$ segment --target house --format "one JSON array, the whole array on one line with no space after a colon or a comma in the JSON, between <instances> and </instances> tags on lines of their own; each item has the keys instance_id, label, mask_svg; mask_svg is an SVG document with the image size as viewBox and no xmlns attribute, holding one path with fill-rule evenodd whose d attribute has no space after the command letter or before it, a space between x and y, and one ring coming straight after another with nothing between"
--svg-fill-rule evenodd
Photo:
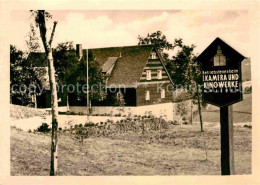
<instances>
[{"instance_id":1,"label":"house","mask_svg":"<svg viewBox=\"0 0 260 185\"><path fill-rule=\"evenodd\" d=\"M101 68L105 79L106 97L101 100L91 102L93 114L111 114L112 111L114 115L121 110L119 106L115 106L114 102L110 100L116 97L122 97L124 101L125 114L130 114L143 115L149 113L156 115L163 114L172 114L173 110L173 84L169 75L164 65L159 51L152 45L143 45L131 46L115 47L88 49L82 49L82 45L77 44L76 49L77 56L81 59L86 59L88 54L89 58L93 58L90 62L97 62ZM50 90L49 86L48 75L46 75L45 80L39 77L39 82L44 89L44 93L37 97L38 107L45 108L50 106ZM69 93L69 110L73 112L87 113L86 101L80 102L73 93ZM42 64L43 53L38 53L39 63L34 59L35 68L46 67L48 63ZM67 94L59 94L60 101L59 106L67 106ZM37 56L30 56L35 59Z\"/></svg>"},{"instance_id":2,"label":"house","mask_svg":"<svg viewBox=\"0 0 260 185\"><path fill-rule=\"evenodd\" d=\"M152 45L143 45L131 46L115 47L88 49L82 49L82 45L78 44L76 48L77 55L82 58L86 59L87 53L93 60L88 62L98 62L106 81L105 86L107 93L106 99L96 102L92 101L92 114L101 114L144 115L151 114L156 116L167 115L168 119L173 119L173 111L174 107L173 100L173 83L164 65L159 51ZM111 97L123 97L125 103L123 107L115 106L112 101L107 101L114 98ZM70 111L87 113L87 106L72 106L70 101Z\"/></svg>"},{"instance_id":3,"label":"house","mask_svg":"<svg viewBox=\"0 0 260 185\"><path fill-rule=\"evenodd\" d=\"M49 79L48 70L48 66L45 53L41 53L37 52L39 53L30 53L27 59L32 62L32 66L36 76L37 83L37 87L36 92L37 92L36 96L33 96L33 101L36 105L37 108L51 109L51 92ZM58 101L59 111L67 111L67 92L65 91L63 92L58 92ZM58 78L56 78L57 82Z\"/></svg>"},{"instance_id":4,"label":"house","mask_svg":"<svg viewBox=\"0 0 260 185\"><path fill-rule=\"evenodd\" d=\"M157 49L152 45L140 45L136 46L113 47L105 48L89 49L87 53L92 53L94 62L98 62L102 69L102 72L105 77L107 94L107 98L114 96L118 96L119 93L122 94L126 106L138 106L151 105L172 102L172 90L173 84L169 75L164 65L161 57ZM86 58L86 49L82 49L82 45L76 45L77 53L81 59L81 57ZM112 106L112 104L104 103L103 106Z\"/></svg>"}]
</instances>

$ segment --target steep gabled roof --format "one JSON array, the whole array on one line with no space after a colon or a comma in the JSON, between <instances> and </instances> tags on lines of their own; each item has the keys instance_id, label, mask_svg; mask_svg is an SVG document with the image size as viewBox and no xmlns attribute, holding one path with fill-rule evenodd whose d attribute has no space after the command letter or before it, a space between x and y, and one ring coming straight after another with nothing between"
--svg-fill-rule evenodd
<instances>
[{"instance_id":1,"label":"steep gabled roof","mask_svg":"<svg viewBox=\"0 0 260 185\"><path fill-rule=\"evenodd\" d=\"M109 71L109 77L107 81L107 86L112 86L116 87L120 86L125 87L135 87L139 81L142 74L144 68L148 60L150 53L153 49L153 45L138 45L136 46L113 47L105 48L101 48L89 49L88 53L94 57L94 61L99 63L101 67L103 72ZM33 66L42 67L46 67L48 62L42 63L42 59L46 58L45 53L33 53L30 57L33 59L37 59ZM162 58L160 57L161 62L171 82L172 82L170 77L162 61ZM83 49L83 53L86 53L86 49ZM41 61L39 64L37 61ZM156 50L157 54L159 52ZM111 70L112 66L114 68Z\"/></svg>"},{"instance_id":2,"label":"steep gabled roof","mask_svg":"<svg viewBox=\"0 0 260 185\"><path fill-rule=\"evenodd\" d=\"M164 64L163 59L161 55L157 49L155 47L155 50L157 54L159 57L161 63L170 81L173 86L174 84L168 71L165 65Z\"/></svg>"},{"instance_id":3,"label":"steep gabled roof","mask_svg":"<svg viewBox=\"0 0 260 185\"><path fill-rule=\"evenodd\" d=\"M98 62L102 67L106 61L107 61L109 57L118 57L116 64L114 67L112 72L107 82L107 86L115 86L117 87L121 85L124 85L124 87L135 87L142 73L147 61L149 57L149 55L153 47L152 45L140 45L136 46L116 47L105 48L91 49L90 49L92 52L94 57L94 61Z\"/></svg>"}]
</instances>

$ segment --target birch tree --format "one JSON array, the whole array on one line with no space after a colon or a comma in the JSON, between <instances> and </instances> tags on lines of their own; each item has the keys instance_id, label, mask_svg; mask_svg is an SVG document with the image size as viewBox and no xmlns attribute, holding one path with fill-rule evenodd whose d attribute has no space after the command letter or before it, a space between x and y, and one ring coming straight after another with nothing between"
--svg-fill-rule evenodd
<instances>
[{"instance_id":1,"label":"birch tree","mask_svg":"<svg viewBox=\"0 0 260 185\"><path fill-rule=\"evenodd\" d=\"M57 25L57 21L53 21L53 26L50 38L48 41L47 38L46 19L52 18L52 17L49 13L44 11L45 10L39 10L37 11L31 11L33 16L35 17L36 28L37 27L38 27L40 32L40 35L46 55L48 63L48 68L49 78L51 93L52 123L51 147L51 157L50 172L50 176L58 175L57 174L58 150L58 137L57 133L58 123L58 108L57 93L55 75L55 71L53 59L52 48L52 42L54 37L56 25Z\"/></svg>"}]
</instances>

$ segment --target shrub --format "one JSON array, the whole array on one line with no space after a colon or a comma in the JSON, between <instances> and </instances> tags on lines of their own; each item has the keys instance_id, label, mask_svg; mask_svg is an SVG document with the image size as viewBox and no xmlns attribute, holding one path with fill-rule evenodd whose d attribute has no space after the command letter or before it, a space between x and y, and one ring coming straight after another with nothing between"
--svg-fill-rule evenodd
<instances>
[{"instance_id":1,"label":"shrub","mask_svg":"<svg viewBox=\"0 0 260 185\"><path fill-rule=\"evenodd\" d=\"M250 125L244 125L245 128L252 128L252 126Z\"/></svg>"},{"instance_id":2,"label":"shrub","mask_svg":"<svg viewBox=\"0 0 260 185\"><path fill-rule=\"evenodd\" d=\"M244 93L247 94L251 94L252 92L252 86L248 86L250 87L245 87Z\"/></svg>"},{"instance_id":3,"label":"shrub","mask_svg":"<svg viewBox=\"0 0 260 185\"><path fill-rule=\"evenodd\" d=\"M91 127L95 126L95 124L91 122L87 123L85 123L84 127Z\"/></svg>"},{"instance_id":4,"label":"shrub","mask_svg":"<svg viewBox=\"0 0 260 185\"><path fill-rule=\"evenodd\" d=\"M37 132L47 133L52 129L50 129L48 124L46 123L41 123L43 124L36 129Z\"/></svg>"},{"instance_id":5,"label":"shrub","mask_svg":"<svg viewBox=\"0 0 260 185\"><path fill-rule=\"evenodd\" d=\"M188 122L186 121L182 124L187 125L188 125Z\"/></svg>"},{"instance_id":6,"label":"shrub","mask_svg":"<svg viewBox=\"0 0 260 185\"><path fill-rule=\"evenodd\" d=\"M171 124L176 125L178 124L178 121L176 120L172 121L171 120Z\"/></svg>"},{"instance_id":7,"label":"shrub","mask_svg":"<svg viewBox=\"0 0 260 185\"><path fill-rule=\"evenodd\" d=\"M120 117L121 115L121 113L117 113L119 114L115 114L115 117Z\"/></svg>"}]
</instances>

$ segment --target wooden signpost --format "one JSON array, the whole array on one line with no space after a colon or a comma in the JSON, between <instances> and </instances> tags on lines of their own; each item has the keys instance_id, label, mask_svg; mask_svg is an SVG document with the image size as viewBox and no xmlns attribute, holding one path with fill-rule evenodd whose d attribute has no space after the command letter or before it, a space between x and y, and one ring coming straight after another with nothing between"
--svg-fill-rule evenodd
<instances>
[{"instance_id":1,"label":"wooden signpost","mask_svg":"<svg viewBox=\"0 0 260 185\"><path fill-rule=\"evenodd\" d=\"M202 92L202 99L203 101L214 105L220 107L221 147L221 175L230 175L234 174L234 159L233 136L233 113L232 104L242 101L242 97L241 66L241 62L246 58L222 40L220 38L216 38L197 58L197 61L201 63L201 70L203 87Z\"/></svg>"}]
</instances>

